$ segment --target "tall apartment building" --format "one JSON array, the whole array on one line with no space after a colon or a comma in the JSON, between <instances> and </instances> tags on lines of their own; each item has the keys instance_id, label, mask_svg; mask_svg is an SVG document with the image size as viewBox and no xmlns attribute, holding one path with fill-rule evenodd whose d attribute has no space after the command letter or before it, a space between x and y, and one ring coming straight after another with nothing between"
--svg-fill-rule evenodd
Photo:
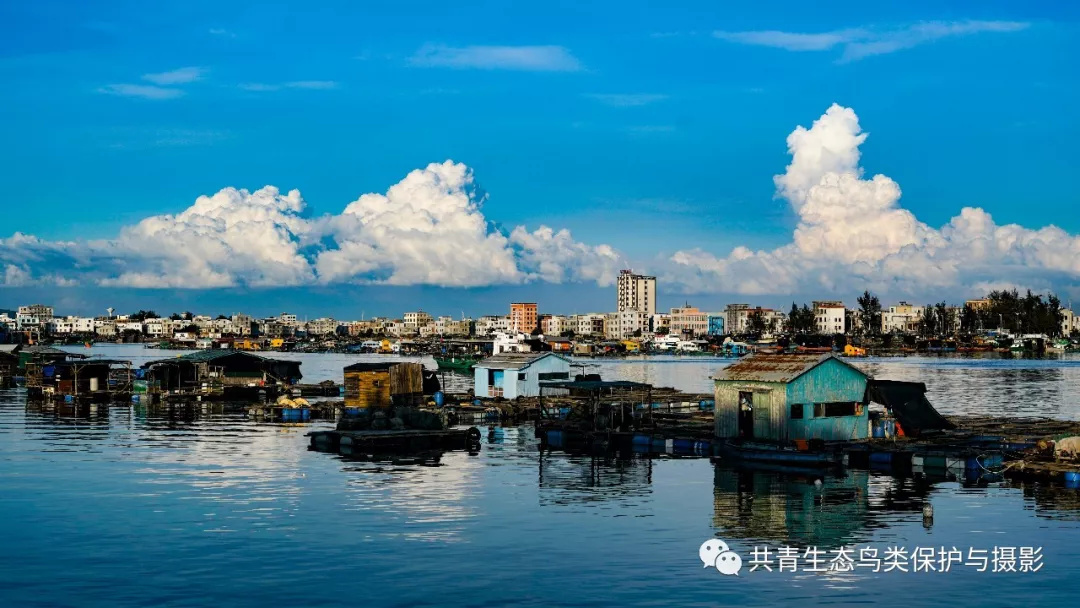
<instances>
[{"instance_id":1,"label":"tall apartment building","mask_svg":"<svg viewBox=\"0 0 1080 608\"><path fill-rule=\"evenodd\" d=\"M617 312L632 311L642 312L648 315L656 314L656 276L635 275L631 270L621 270L617 282Z\"/></svg>"},{"instance_id":2,"label":"tall apartment building","mask_svg":"<svg viewBox=\"0 0 1080 608\"><path fill-rule=\"evenodd\" d=\"M816 332L824 334L836 334L845 332L846 319L846 309L843 303L838 301L814 301L812 304L815 317Z\"/></svg>"},{"instance_id":3,"label":"tall apartment building","mask_svg":"<svg viewBox=\"0 0 1080 608\"><path fill-rule=\"evenodd\" d=\"M511 303L510 312L510 330L514 333L521 333L530 334L536 329L538 324L537 315L537 303Z\"/></svg>"}]
</instances>

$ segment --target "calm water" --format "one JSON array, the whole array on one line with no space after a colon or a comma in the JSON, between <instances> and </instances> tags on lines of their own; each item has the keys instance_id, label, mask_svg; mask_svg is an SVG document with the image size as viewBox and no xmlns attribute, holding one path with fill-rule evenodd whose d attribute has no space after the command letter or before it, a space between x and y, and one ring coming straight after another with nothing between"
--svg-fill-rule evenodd
<instances>
[{"instance_id":1,"label":"calm water","mask_svg":"<svg viewBox=\"0 0 1080 608\"><path fill-rule=\"evenodd\" d=\"M970 489L949 481L918 481L862 472L816 480L799 474L733 470L701 459L597 458L540 451L529 427L507 429L501 442L486 444L479 454L447 453L436 467L362 463L307 451L304 433L325 423L299 427L249 422L239 406L211 406L186 421L128 405L108 406L81 418L65 417L27 405L22 391L0 391L0 606L398 606L705 605L755 606L775 603L864 605L902 594L905 605L1072 605L1080 574L1080 491L996 483ZM905 359L866 362L876 376L928 381L934 401L946 411L1014 411L1076 417L1077 361L980 361ZM747 572L753 546L786 544L803 548L922 546L988 549L995 546L1042 547L1043 567L1038 573L980 573L961 568L948 573L811 573ZM717 361L601 362L604 374L700 390ZM702 566L697 547L715 534L744 556L741 576L728 578ZM351 356L301 355L306 380L335 379ZM924 527L920 510L928 501L936 509L932 527ZM129 347L105 347L110 356L133 356Z\"/></svg>"}]
</instances>

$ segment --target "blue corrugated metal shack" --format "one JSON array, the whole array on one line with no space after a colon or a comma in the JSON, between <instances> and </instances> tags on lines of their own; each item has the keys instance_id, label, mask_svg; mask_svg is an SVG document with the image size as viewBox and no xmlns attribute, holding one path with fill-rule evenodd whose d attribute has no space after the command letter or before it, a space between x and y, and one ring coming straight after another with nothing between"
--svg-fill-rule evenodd
<instances>
[{"instance_id":1,"label":"blue corrugated metal shack","mask_svg":"<svg viewBox=\"0 0 1080 608\"><path fill-rule=\"evenodd\" d=\"M744 358L721 370L715 377L715 435L721 439L736 438L778 441L819 439L831 441L863 439L870 435L866 398L869 376L857 368L830 354L755 354Z\"/></svg>"}]
</instances>

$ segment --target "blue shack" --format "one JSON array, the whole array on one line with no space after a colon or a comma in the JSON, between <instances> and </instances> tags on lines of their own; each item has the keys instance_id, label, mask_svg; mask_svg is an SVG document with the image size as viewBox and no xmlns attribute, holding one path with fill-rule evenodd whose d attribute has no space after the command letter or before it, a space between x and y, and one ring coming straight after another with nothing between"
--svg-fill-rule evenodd
<instances>
[{"instance_id":1,"label":"blue shack","mask_svg":"<svg viewBox=\"0 0 1080 608\"><path fill-rule=\"evenodd\" d=\"M570 376L570 363L568 359L550 352L544 353L511 353L499 354L482 360L474 366L474 396L479 397L502 397L508 399L527 396L540 396L540 381L568 380Z\"/></svg>"},{"instance_id":2,"label":"blue shack","mask_svg":"<svg viewBox=\"0 0 1080 608\"><path fill-rule=\"evenodd\" d=\"M866 399L869 376L854 366L830 354L754 354L739 360L718 372L715 378L715 436L721 439L749 439L781 441L820 439L828 441L866 439L869 435L869 419Z\"/></svg>"}]
</instances>

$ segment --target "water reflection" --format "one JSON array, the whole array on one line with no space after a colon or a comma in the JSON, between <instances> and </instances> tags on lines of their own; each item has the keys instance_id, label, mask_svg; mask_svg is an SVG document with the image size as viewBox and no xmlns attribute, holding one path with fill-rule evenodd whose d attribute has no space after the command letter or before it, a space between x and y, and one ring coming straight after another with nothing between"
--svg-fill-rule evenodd
<instances>
[{"instance_id":1,"label":"water reflection","mask_svg":"<svg viewBox=\"0 0 1080 608\"><path fill-rule=\"evenodd\" d=\"M639 503L652 493L653 459L646 457L620 457L616 455L598 456L582 456L542 449L537 455L539 496L540 505L596 505L629 507Z\"/></svg>"}]
</instances>

